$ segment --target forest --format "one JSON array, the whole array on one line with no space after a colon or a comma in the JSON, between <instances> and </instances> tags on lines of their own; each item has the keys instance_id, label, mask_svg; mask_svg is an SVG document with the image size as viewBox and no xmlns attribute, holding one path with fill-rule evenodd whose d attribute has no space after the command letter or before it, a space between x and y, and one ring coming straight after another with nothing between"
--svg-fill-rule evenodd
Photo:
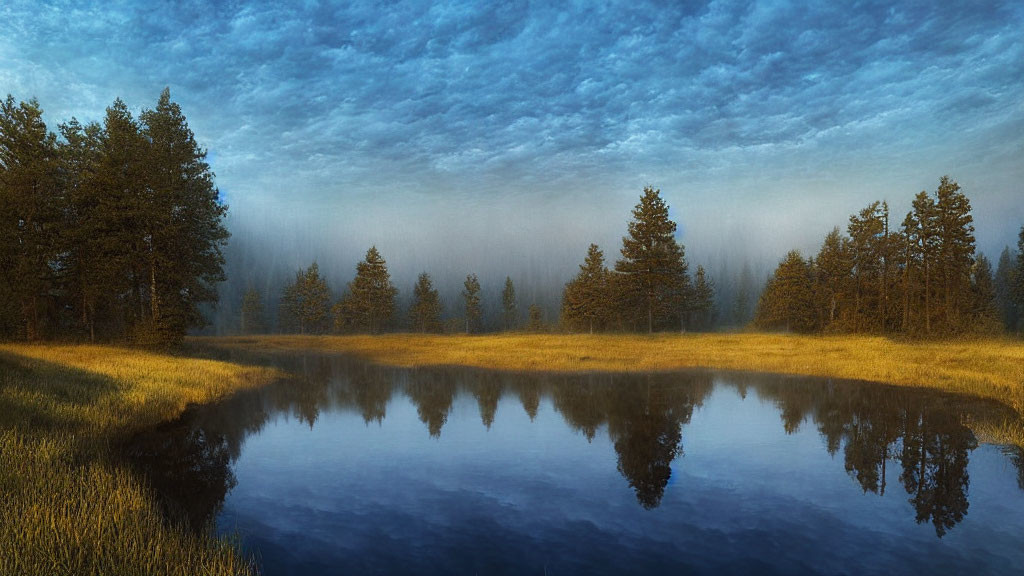
<instances>
[{"instance_id":1,"label":"forest","mask_svg":"<svg viewBox=\"0 0 1024 576\"><path fill-rule=\"evenodd\" d=\"M80 124L75 118L59 125L59 136L46 128L38 102L3 101L0 117L0 339L125 341L163 345L179 343L189 330L203 327L218 298L218 283L225 281L226 206L222 201L210 167L181 110L165 89L154 106L135 118L120 98L107 108L103 123ZM372 245L337 299L316 262L298 271L279 294L265 294L250 286L242 296L235 331L243 333L378 333L392 331L477 333L498 330L602 332L710 331L722 327L715 280L702 265L692 271L660 190L647 185L634 208L616 260L610 263L601 247L591 243L575 276L564 285L557 321L551 321L537 301L523 307L511 277L504 279L498 320L486 323L480 278L470 272L449 315L429 272L420 273L403 309L383 255ZM970 200L954 179L943 177L934 193L920 192L898 227L886 202L874 202L850 218L845 233L837 227L826 236L818 253L808 258L795 250L786 255L758 292L750 287L749 269L735 299L737 309L759 292L752 328L769 331L946 336L1020 331L1024 317L1024 226L1015 250L1004 248L996 265L976 250ZM746 321L748 313L732 310L730 316Z\"/></svg>"}]
</instances>

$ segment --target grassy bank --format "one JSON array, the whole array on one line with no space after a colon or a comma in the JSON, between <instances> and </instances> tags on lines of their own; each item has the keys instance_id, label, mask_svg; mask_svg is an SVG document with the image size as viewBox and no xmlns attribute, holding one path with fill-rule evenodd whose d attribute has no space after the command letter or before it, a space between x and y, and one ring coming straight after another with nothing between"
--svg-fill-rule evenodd
<instances>
[{"instance_id":1,"label":"grassy bank","mask_svg":"<svg viewBox=\"0 0 1024 576\"><path fill-rule=\"evenodd\" d=\"M182 358L136 350L95 346L29 346L0 344L0 525L0 574L249 574L253 568L229 542L196 535L165 521L144 482L117 460L113 447L136 432L179 416L189 403L209 402L241 388L265 384L277 375L271 370L200 359Z\"/></svg>"},{"instance_id":2,"label":"grassy bank","mask_svg":"<svg viewBox=\"0 0 1024 576\"><path fill-rule=\"evenodd\" d=\"M1024 415L1024 342L998 339L958 342L901 342L879 337L847 336L828 337L764 334L553 335L513 333L480 336L399 334L375 336L270 336L195 339L201 343L224 347L255 350L311 350L353 353L375 362L401 366L460 365L509 370L566 371L646 371L698 367L795 374L875 381L904 386L925 387L999 400Z\"/></svg>"}]
</instances>

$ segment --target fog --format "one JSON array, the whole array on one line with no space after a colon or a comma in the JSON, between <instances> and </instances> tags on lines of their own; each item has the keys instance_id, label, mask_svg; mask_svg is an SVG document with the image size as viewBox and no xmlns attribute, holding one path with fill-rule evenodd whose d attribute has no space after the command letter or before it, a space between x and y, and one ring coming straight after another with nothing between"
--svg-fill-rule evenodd
<instances>
[{"instance_id":1,"label":"fog","mask_svg":"<svg viewBox=\"0 0 1024 576\"><path fill-rule=\"evenodd\" d=\"M792 5L778 2L584 3L560 9L521 2L487 4L263 2L162 5L85 2L71 8L11 0L0 11L0 91L22 99L38 97L51 130L74 115L83 121L103 120L104 108L120 96L134 112L151 105L167 85L208 157L229 212L228 277L214 325L227 331L245 286L261 287L272 307L286 278L316 259L339 297L369 245L378 246L403 297L408 297L416 273L430 271L453 314L465 274L479 274L485 306L494 306L506 275L516 283L521 311L536 301L554 321L561 287L574 273L590 242L598 243L613 264L632 209L645 185L659 187L670 206L691 266L705 265L719 284L722 311L729 307L730 288L745 264L759 284L790 248L815 253L825 233L874 200L888 200L897 226L916 192L935 189L942 174L958 179L973 204L978 248L994 258L1024 224L1024 3L955 1L932 5Z\"/></svg>"}]
</instances>

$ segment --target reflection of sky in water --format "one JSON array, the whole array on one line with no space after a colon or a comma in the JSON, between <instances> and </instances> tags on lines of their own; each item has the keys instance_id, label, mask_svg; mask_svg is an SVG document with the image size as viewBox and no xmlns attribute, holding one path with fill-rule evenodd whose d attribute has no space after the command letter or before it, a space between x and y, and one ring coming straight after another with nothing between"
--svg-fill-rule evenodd
<instances>
[{"instance_id":1,"label":"reflection of sky in water","mask_svg":"<svg viewBox=\"0 0 1024 576\"><path fill-rule=\"evenodd\" d=\"M682 454L672 462L672 478L658 506L645 510L617 467L618 457L605 423L590 440L567 424L548 395L542 397L536 418L531 422L515 393L504 392L489 430L482 424L477 398L460 390L438 438L431 437L414 404L401 392L391 396L384 421L366 424L356 408L322 409L314 426L282 411L246 441L234 468L239 484L229 493L219 520L220 530L237 530L260 555L267 573L501 573L611 573L691 570L712 573L784 573L809 571L831 573L1011 572L1024 561L1018 538L1024 531L1024 493L1017 487L1016 470L994 446L982 446L969 454L970 504L966 517L940 539L930 521L915 523L915 511L900 480L901 464L895 457L887 461L885 497L866 491L845 471L843 449L831 456L813 418L807 417L795 433L787 435L774 401L761 399L753 386L744 401L734 388L718 385L682 427Z\"/></svg>"}]
</instances>

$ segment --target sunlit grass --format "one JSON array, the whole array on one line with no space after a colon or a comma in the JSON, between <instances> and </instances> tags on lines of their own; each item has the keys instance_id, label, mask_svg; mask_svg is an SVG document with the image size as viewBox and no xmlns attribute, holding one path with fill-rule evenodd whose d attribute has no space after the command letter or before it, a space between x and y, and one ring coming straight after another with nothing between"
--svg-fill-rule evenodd
<instances>
[{"instance_id":1,"label":"sunlit grass","mask_svg":"<svg viewBox=\"0 0 1024 576\"><path fill-rule=\"evenodd\" d=\"M115 460L113 447L136 432L179 416L188 404L212 401L240 388L265 384L276 376L272 370L111 347L0 345L0 522L0 574L252 574L253 568L231 542L197 535L164 519L143 480Z\"/></svg>"},{"instance_id":2,"label":"sunlit grass","mask_svg":"<svg viewBox=\"0 0 1024 576\"><path fill-rule=\"evenodd\" d=\"M268 336L198 339L202 342L221 346L265 350L316 350L354 353L378 363L402 366L459 365L508 370L569 371L646 371L698 367L793 374L874 381L903 386L923 387L999 400L1024 415L1024 341L1008 339L953 341L900 341L870 336L810 336L746 333L713 334L597 335L508 333L482 336L397 334L377 336Z\"/></svg>"}]
</instances>

